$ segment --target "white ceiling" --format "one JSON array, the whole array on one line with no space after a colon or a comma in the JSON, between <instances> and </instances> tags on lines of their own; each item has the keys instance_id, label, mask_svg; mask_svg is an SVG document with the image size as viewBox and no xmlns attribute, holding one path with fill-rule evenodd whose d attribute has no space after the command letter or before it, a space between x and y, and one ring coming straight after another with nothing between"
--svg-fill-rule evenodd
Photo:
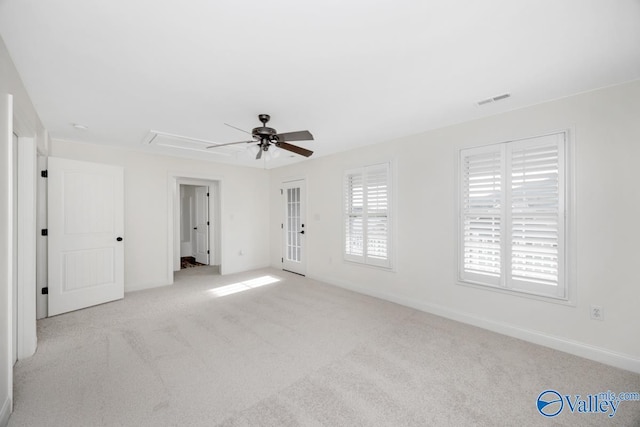
<instances>
[{"instance_id":1,"label":"white ceiling","mask_svg":"<svg viewBox=\"0 0 640 427\"><path fill-rule=\"evenodd\" d=\"M244 140L248 136L223 124L228 123L249 131L259 125L257 113L271 114L271 126L282 132L309 129L316 140L298 144L315 151L314 157L372 144L605 86L640 78L640 0L391 0L313 1L287 0L109 0L0 0L0 33L51 138L105 144L261 167L273 167L305 159L299 156L278 158L267 163L246 158L243 150L222 150L224 154L179 149L146 143L151 130L219 143ZM475 102L508 92L512 98L480 107ZM85 132L74 128L72 122L89 126Z\"/></svg>"}]
</instances>

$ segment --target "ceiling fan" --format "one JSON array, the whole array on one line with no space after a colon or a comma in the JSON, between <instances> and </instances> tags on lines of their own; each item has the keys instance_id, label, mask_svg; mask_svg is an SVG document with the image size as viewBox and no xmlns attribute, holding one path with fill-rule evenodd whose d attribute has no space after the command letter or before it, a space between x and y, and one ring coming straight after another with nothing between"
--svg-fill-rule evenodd
<instances>
[{"instance_id":1,"label":"ceiling fan","mask_svg":"<svg viewBox=\"0 0 640 427\"><path fill-rule=\"evenodd\" d=\"M258 143L258 151L255 159L260 159L263 152L268 152L270 145L307 157L312 155L313 151L289 143L286 141L297 141L314 140L313 136L308 130L283 133L278 133L275 129L265 126L270 119L269 114L260 114L258 117L263 126L254 128L251 133L253 139L251 140L219 144L206 147L207 149L230 145L249 143Z\"/></svg>"}]
</instances>

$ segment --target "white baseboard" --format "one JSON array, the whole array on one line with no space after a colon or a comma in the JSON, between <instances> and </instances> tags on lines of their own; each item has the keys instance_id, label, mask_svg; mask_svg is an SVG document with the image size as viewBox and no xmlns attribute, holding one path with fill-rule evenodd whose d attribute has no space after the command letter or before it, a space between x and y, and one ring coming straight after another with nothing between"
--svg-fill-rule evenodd
<instances>
[{"instance_id":1,"label":"white baseboard","mask_svg":"<svg viewBox=\"0 0 640 427\"><path fill-rule=\"evenodd\" d=\"M3 403L3 404L0 410L0 427L6 427L8 423L11 412L11 401L8 397Z\"/></svg>"},{"instance_id":2,"label":"white baseboard","mask_svg":"<svg viewBox=\"0 0 640 427\"><path fill-rule=\"evenodd\" d=\"M325 277L307 276L312 279L349 290L409 307L425 312L475 326L505 335L554 349L605 364L637 373L640 373L640 359L624 354L611 351L603 348L572 340L518 327L505 323L482 318L449 308L423 302L382 292L377 292L342 281Z\"/></svg>"}]
</instances>

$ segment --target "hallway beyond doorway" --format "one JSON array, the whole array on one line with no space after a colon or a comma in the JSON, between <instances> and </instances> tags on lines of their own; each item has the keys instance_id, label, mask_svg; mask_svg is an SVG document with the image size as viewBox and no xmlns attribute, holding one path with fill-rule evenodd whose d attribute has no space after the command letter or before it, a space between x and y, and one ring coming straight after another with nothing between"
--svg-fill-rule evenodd
<instances>
[{"instance_id":1,"label":"hallway beyond doorway","mask_svg":"<svg viewBox=\"0 0 640 427\"><path fill-rule=\"evenodd\" d=\"M185 257L181 257L181 265L180 269L183 270L188 268L192 268L197 267L206 266L207 264L200 263L196 261L195 257L191 256L183 256Z\"/></svg>"}]
</instances>

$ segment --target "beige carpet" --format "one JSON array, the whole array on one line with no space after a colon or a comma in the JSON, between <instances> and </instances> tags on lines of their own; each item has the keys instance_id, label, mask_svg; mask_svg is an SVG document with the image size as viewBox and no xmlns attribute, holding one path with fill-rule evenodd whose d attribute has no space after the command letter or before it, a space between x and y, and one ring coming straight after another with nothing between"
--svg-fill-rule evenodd
<instances>
[{"instance_id":1,"label":"beige carpet","mask_svg":"<svg viewBox=\"0 0 640 427\"><path fill-rule=\"evenodd\" d=\"M40 321L38 325L39 347L36 356L18 363L15 370L15 405L9 426L213 426L521 426L550 425L585 426L640 426L640 402L621 402L613 419L604 414L569 413L567 409L551 420L541 416L536 409L536 397L547 388L582 396L610 390L616 392L640 390L640 376L597 363L327 285L278 270L268 269L224 277L213 275L206 267L179 271L175 286L127 294L124 300Z\"/></svg>"}]
</instances>

